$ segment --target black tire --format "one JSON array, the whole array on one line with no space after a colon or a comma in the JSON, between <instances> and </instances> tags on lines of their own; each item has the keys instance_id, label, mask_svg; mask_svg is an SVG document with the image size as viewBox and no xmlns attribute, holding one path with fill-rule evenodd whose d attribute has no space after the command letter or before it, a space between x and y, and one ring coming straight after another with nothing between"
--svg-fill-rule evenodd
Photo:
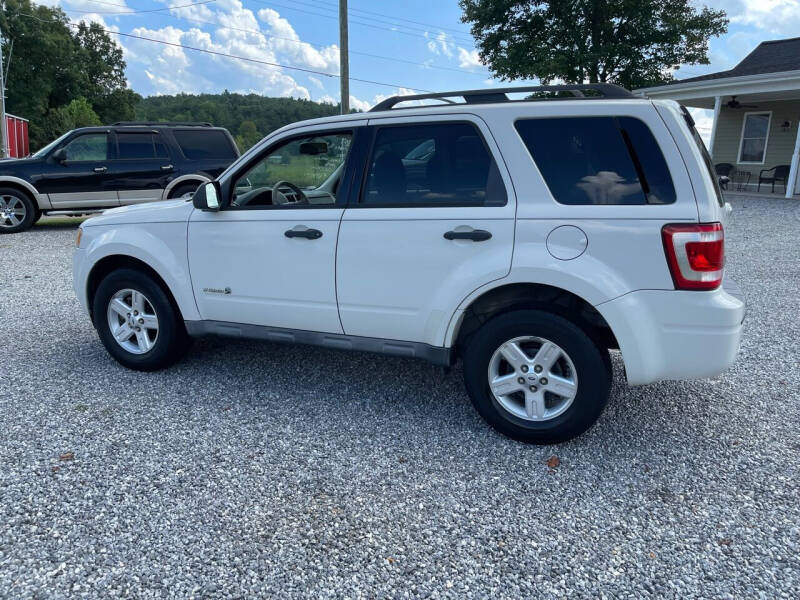
<instances>
[{"instance_id":1,"label":"black tire","mask_svg":"<svg viewBox=\"0 0 800 600\"><path fill-rule=\"evenodd\" d=\"M193 194L200 185L200 181L196 181L198 182L180 184L171 190L168 196L168 199L172 199L179 198L187 194Z\"/></svg>"},{"instance_id":2,"label":"black tire","mask_svg":"<svg viewBox=\"0 0 800 600\"><path fill-rule=\"evenodd\" d=\"M19 223L14 224L11 217L5 218L0 215L0 233L15 233L27 230L35 223L38 207L35 201L26 193L15 188L3 187L0 190L0 199L2 199L2 204L0 204L0 212L1 214L8 203L14 203L14 207L20 207L15 214L15 219L19 219ZM24 211L24 216L20 219L19 210Z\"/></svg>"},{"instance_id":3,"label":"black tire","mask_svg":"<svg viewBox=\"0 0 800 600\"><path fill-rule=\"evenodd\" d=\"M121 364L131 369L142 371L151 371L165 368L175 363L183 356L189 345L189 339L180 315L161 286L150 276L138 270L126 268L112 272L104 278L98 287L93 300L93 319L100 338L107 351ZM127 288L143 293L155 312L158 322L158 329L152 348L142 354L138 354L128 351L117 341L112 333L108 316L109 302L116 293Z\"/></svg>"},{"instance_id":4,"label":"black tire","mask_svg":"<svg viewBox=\"0 0 800 600\"><path fill-rule=\"evenodd\" d=\"M612 380L612 370L608 352L600 348L582 329L563 317L539 310L519 310L500 315L485 323L469 341L463 358L465 385L475 408L488 423L504 435L523 442L535 444L552 444L567 441L583 433L597 421L609 398ZM535 421L524 419L503 408L489 388L489 367L492 356L499 347L508 341L521 336L534 336L551 341L561 348L571 359L577 376L578 386L574 399L565 411L549 420Z\"/></svg>"}]
</instances>

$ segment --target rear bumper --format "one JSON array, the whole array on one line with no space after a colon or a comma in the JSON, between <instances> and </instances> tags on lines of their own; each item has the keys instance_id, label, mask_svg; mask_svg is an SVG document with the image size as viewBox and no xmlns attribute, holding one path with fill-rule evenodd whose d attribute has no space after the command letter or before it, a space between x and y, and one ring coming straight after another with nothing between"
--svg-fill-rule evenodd
<instances>
[{"instance_id":1,"label":"rear bumper","mask_svg":"<svg viewBox=\"0 0 800 600\"><path fill-rule=\"evenodd\" d=\"M745 313L745 303L739 286L727 279L721 288L710 292L645 290L630 293L596 307L609 324L619 343L629 384L640 385L662 380L677 380L712 377L726 370L734 361L739 349Z\"/></svg>"}]
</instances>

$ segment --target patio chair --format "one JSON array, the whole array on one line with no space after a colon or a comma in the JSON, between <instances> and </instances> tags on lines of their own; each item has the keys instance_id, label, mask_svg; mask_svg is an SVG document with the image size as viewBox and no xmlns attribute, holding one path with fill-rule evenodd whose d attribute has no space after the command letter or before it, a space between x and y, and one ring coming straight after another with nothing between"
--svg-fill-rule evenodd
<instances>
[{"instance_id":1,"label":"patio chair","mask_svg":"<svg viewBox=\"0 0 800 600\"><path fill-rule=\"evenodd\" d=\"M758 191L760 191L760 185L763 183L771 183L771 193L774 193L775 182L781 183L786 187L790 169L790 165L779 165L768 169L761 170L759 174ZM773 172L773 176L765 175L770 173Z\"/></svg>"},{"instance_id":2,"label":"patio chair","mask_svg":"<svg viewBox=\"0 0 800 600\"><path fill-rule=\"evenodd\" d=\"M720 182L720 187L723 189L727 189L727 184L729 180L733 178L734 165L727 163L719 163L715 165L715 169Z\"/></svg>"}]
</instances>

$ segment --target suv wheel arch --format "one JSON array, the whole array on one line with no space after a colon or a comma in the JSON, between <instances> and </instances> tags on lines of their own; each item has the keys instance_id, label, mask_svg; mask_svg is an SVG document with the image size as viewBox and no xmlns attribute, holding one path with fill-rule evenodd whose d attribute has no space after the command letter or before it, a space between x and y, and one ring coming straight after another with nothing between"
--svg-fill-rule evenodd
<instances>
[{"instance_id":1,"label":"suv wheel arch","mask_svg":"<svg viewBox=\"0 0 800 600\"><path fill-rule=\"evenodd\" d=\"M463 351L472 335L488 320L502 314L516 310L530 309L548 312L564 317L585 331L599 347L616 350L619 346L612 330L604 318L589 302L577 295L564 289L544 284L528 283L512 283L493 288L474 299L464 311L462 317L453 334L454 348L459 355L463 355Z\"/></svg>"},{"instance_id":2,"label":"suv wheel arch","mask_svg":"<svg viewBox=\"0 0 800 600\"><path fill-rule=\"evenodd\" d=\"M40 194L32 184L25 180L17 177L6 176L0 178L0 186L5 187L14 188L27 195L36 205L39 210L47 210L51 208L49 201L45 194Z\"/></svg>"},{"instance_id":3,"label":"suv wheel arch","mask_svg":"<svg viewBox=\"0 0 800 600\"><path fill-rule=\"evenodd\" d=\"M171 195L172 191L181 186L194 183L198 186L204 183L211 182L214 178L205 173L194 173L192 174L183 175L172 180L166 187L162 195L162 199L168 199L172 197Z\"/></svg>"},{"instance_id":4,"label":"suv wheel arch","mask_svg":"<svg viewBox=\"0 0 800 600\"><path fill-rule=\"evenodd\" d=\"M100 284L107 275L116 270L123 268L138 270L152 277L163 289L176 313L182 317L182 313L172 291L157 271L143 261L127 255L109 255L99 260L92 268L87 279L87 296L91 319L94 323L94 317L92 309L94 297Z\"/></svg>"}]
</instances>

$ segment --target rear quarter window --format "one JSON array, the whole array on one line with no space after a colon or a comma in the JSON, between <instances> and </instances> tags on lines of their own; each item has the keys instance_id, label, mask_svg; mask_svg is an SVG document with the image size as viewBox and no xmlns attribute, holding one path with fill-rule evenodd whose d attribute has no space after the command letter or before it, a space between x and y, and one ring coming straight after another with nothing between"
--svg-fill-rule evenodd
<instances>
[{"instance_id":1,"label":"rear quarter window","mask_svg":"<svg viewBox=\"0 0 800 600\"><path fill-rule=\"evenodd\" d=\"M556 201L568 205L627 205L668 204L676 202L676 194L666 161L651 131L643 121L632 117L600 117L539 118L517 120L515 126Z\"/></svg>"},{"instance_id":2,"label":"rear quarter window","mask_svg":"<svg viewBox=\"0 0 800 600\"><path fill-rule=\"evenodd\" d=\"M195 130L174 130L173 134L185 157L190 160L215 159L235 159L237 154L228 136L223 131L199 129Z\"/></svg>"}]
</instances>

